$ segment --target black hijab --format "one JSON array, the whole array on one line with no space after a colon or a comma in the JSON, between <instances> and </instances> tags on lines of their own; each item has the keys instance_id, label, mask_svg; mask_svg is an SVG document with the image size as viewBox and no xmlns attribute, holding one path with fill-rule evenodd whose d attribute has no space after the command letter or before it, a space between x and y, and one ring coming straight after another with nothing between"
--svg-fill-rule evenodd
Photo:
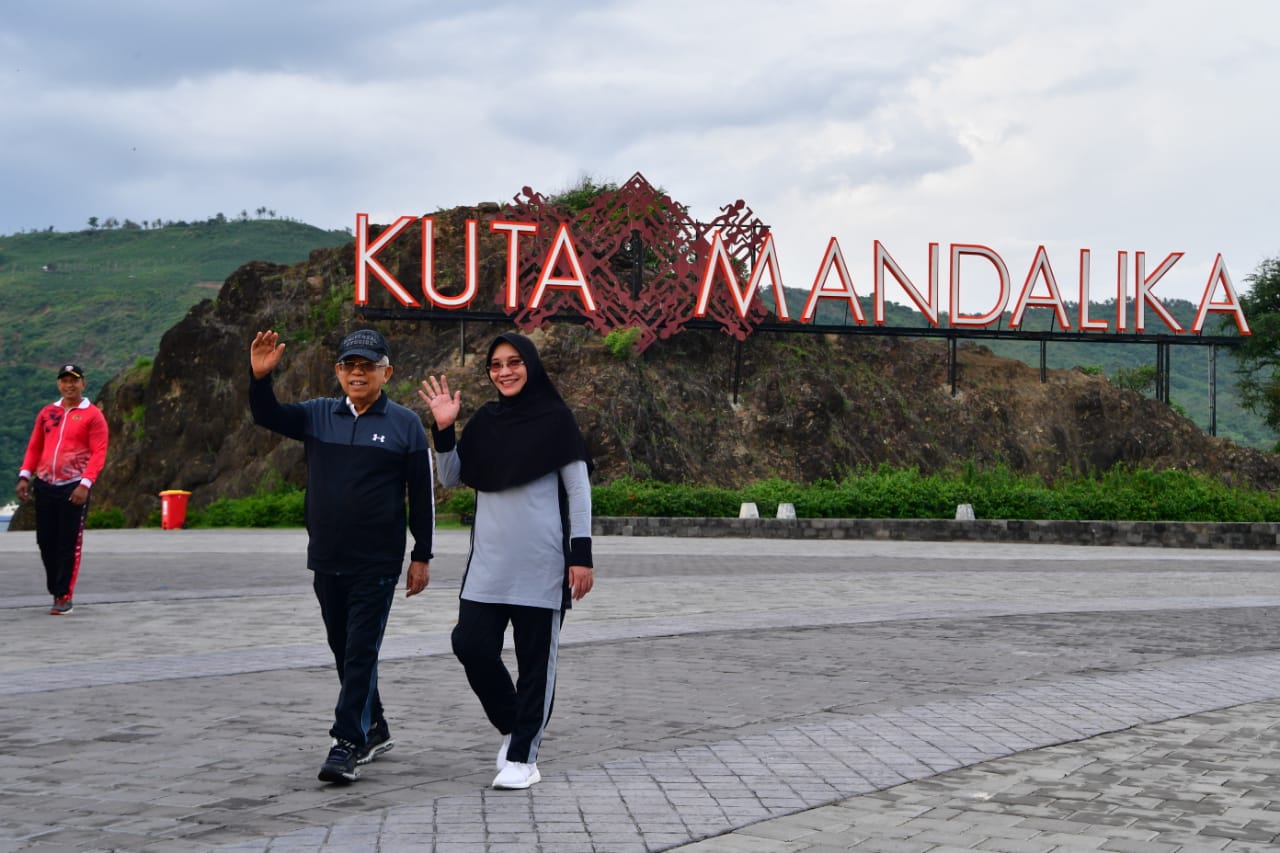
<instances>
[{"instance_id":1,"label":"black hijab","mask_svg":"<svg viewBox=\"0 0 1280 853\"><path fill-rule=\"evenodd\" d=\"M573 414L548 376L533 341L523 335L509 332L498 336L489 348L484 368L487 372L495 349L504 342L513 346L526 363L527 382L519 393L511 397L501 396L483 405L470 419L458 442L462 482L480 491L494 492L530 482L575 460L584 460L591 470L593 463Z\"/></svg>"}]
</instances>

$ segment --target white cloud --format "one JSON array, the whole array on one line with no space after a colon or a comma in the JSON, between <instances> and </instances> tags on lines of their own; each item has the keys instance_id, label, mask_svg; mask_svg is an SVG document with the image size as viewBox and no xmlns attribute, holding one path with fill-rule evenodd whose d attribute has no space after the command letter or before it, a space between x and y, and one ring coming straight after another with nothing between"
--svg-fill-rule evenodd
<instances>
[{"instance_id":1,"label":"white cloud","mask_svg":"<svg viewBox=\"0 0 1280 853\"><path fill-rule=\"evenodd\" d=\"M498 4L388 2L367 9L340 2L267 4L237 0L202 8L140 0L105 5L21 2L0 21L1 190L0 233L42 227L80 228L89 216L197 218L264 206L323 227L349 227L358 211L380 218L515 196L525 184L545 193L565 188L583 174L620 181L639 170L705 219L739 197L774 227L788 284L807 288L830 235L840 238L860 288L870 275L870 242L879 238L921 279L930 241L987 243L1002 253L1019 281L1039 244L1048 247L1061 283L1074 281L1079 248L1093 248L1095 280L1118 251L1187 252L1160 292L1197 299L1216 251L1224 253L1238 284L1262 259L1280 254L1271 213L1271 141L1280 129L1269 90L1280 75L1280 5L1242 2L1046 2L1023 7L987 2L638 2Z\"/></svg>"}]
</instances>

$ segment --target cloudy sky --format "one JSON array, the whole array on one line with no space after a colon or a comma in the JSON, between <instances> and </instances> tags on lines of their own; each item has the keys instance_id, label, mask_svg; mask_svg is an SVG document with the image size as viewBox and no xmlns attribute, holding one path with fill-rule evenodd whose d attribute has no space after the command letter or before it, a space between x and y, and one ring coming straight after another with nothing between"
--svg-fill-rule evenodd
<instances>
[{"instance_id":1,"label":"cloudy sky","mask_svg":"<svg viewBox=\"0 0 1280 853\"><path fill-rule=\"evenodd\" d=\"M859 292L870 294L872 242L879 239L923 287L929 242L982 244L1000 253L1019 286L1042 243L1064 290L1075 289L1080 248L1092 249L1094 299L1113 293L1116 252L1146 252L1152 268L1170 252L1186 252L1156 292L1198 301L1220 252L1238 289L1262 260L1280 256L1279 154L1280 4L1271 0L1044 0L1028 4L978 0L614 0L525 2L270 0L182 3L171 0L0 0L0 232L84 229L89 218L198 219L262 208L325 228L353 228L358 211L378 221L476 202L509 200L527 186L550 195L584 177L621 183L638 171L705 220L739 197L772 226L786 284L808 289L830 236L838 238Z\"/></svg>"}]
</instances>

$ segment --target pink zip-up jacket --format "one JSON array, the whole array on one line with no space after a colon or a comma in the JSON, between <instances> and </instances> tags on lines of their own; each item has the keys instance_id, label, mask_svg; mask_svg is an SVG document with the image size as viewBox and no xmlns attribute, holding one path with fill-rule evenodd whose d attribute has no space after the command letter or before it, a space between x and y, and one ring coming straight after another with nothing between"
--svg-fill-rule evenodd
<instances>
[{"instance_id":1,"label":"pink zip-up jacket","mask_svg":"<svg viewBox=\"0 0 1280 853\"><path fill-rule=\"evenodd\" d=\"M46 406L38 413L19 477L29 479L33 474L42 481L54 485L76 482L89 486L97 479L105 463L108 445L108 426L100 410L86 399L82 399L77 407L67 411L60 400Z\"/></svg>"}]
</instances>

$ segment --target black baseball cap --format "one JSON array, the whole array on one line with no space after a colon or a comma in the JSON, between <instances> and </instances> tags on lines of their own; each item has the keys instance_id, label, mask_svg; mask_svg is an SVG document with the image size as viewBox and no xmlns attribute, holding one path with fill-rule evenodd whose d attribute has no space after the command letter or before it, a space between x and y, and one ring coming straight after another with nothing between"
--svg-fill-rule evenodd
<instances>
[{"instance_id":1,"label":"black baseball cap","mask_svg":"<svg viewBox=\"0 0 1280 853\"><path fill-rule=\"evenodd\" d=\"M82 367L73 363L68 363L63 365L59 368L58 377L60 379L68 375L72 375L79 379L85 379L85 373Z\"/></svg>"},{"instance_id":2,"label":"black baseball cap","mask_svg":"<svg viewBox=\"0 0 1280 853\"><path fill-rule=\"evenodd\" d=\"M384 337L376 331L369 329L363 329L351 333L344 338L339 346L337 360L341 361L353 356L363 357L375 363L384 358L390 359L389 347Z\"/></svg>"}]
</instances>

